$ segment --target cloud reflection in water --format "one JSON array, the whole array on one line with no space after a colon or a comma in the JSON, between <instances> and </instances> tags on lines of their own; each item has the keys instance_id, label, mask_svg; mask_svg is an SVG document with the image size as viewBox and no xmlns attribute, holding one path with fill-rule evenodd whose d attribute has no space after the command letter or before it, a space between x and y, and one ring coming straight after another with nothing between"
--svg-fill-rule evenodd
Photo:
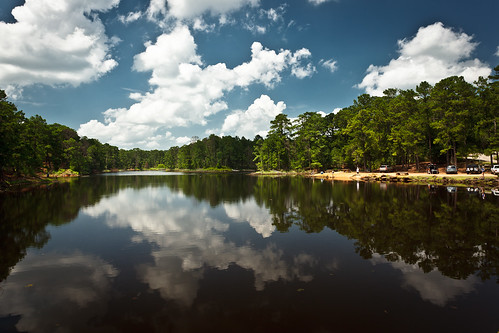
<instances>
[{"instance_id":1,"label":"cloud reflection in water","mask_svg":"<svg viewBox=\"0 0 499 333\"><path fill-rule=\"evenodd\" d=\"M421 268L416 265L407 264L402 261L391 262L387 260L382 256L378 254L374 254L371 260L372 264L390 264L393 268L402 272L404 279L404 286L414 288L420 295L422 299L443 307L450 301L460 295L472 292L479 280L476 276L471 276L464 280L458 280L442 275L438 270L434 270L428 273L424 273Z\"/></svg>"},{"instance_id":2,"label":"cloud reflection in water","mask_svg":"<svg viewBox=\"0 0 499 333\"><path fill-rule=\"evenodd\" d=\"M255 200L248 200L244 201L241 201L237 203L226 203L223 205L227 216L238 222L247 222L254 228L256 232L260 234L265 238L270 237L276 228L272 223L272 218L268 209L265 208L258 205Z\"/></svg>"},{"instance_id":3,"label":"cloud reflection in water","mask_svg":"<svg viewBox=\"0 0 499 333\"><path fill-rule=\"evenodd\" d=\"M65 255L50 253L44 254L32 253L17 265L2 286L4 290L0 304L0 315L15 314L23 314L16 326L17 330L24 332L54 332L56 328L60 331L70 331L76 328L84 332L90 319L104 312L110 297L111 279L118 275L118 270L111 265L96 257L79 253L69 253Z\"/></svg>"},{"instance_id":4,"label":"cloud reflection in water","mask_svg":"<svg viewBox=\"0 0 499 333\"><path fill-rule=\"evenodd\" d=\"M286 259L285 253L272 242L268 242L264 248L257 249L248 241L240 246L228 240L225 234L234 222L246 222L264 238L268 238L276 228L271 223L271 216L268 210L259 206L254 200L226 203L220 207L210 207L209 203L197 201L178 192L173 192L166 188L146 188L139 190L125 189L115 196L106 198L95 205L84 209L83 213L96 218L104 216L108 226L115 228L131 228L137 233L132 240L136 242L147 242L155 244L151 254L154 259L154 264L141 264L137 269L138 277L153 290L158 290L163 298L175 300L187 306L191 305L196 297L200 282L207 268L226 270L232 263L253 272L256 290L262 291L267 283L280 280L289 281L296 279L307 282L313 279L309 269L318 263L311 255L302 253Z\"/></svg>"}]
</instances>

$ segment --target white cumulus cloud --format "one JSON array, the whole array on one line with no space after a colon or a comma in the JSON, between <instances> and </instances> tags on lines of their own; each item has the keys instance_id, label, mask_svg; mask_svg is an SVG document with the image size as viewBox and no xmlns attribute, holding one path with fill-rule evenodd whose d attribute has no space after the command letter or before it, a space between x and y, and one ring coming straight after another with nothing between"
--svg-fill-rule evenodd
<instances>
[{"instance_id":1,"label":"white cumulus cloud","mask_svg":"<svg viewBox=\"0 0 499 333\"><path fill-rule=\"evenodd\" d=\"M338 62L332 59L327 60L321 59L320 63L323 67L327 69L332 73L334 73L338 68L337 63Z\"/></svg>"},{"instance_id":2,"label":"white cumulus cloud","mask_svg":"<svg viewBox=\"0 0 499 333\"><path fill-rule=\"evenodd\" d=\"M138 102L127 108L110 109L104 112L104 123L94 120L81 125L78 134L92 137L125 148L155 144L152 140L159 144L158 133L165 133L165 129L181 126L198 125L206 125L209 117L229 108L224 99L225 94L237 87L245 89L254 84L262 84L270 89L281 80L281 76L285 70L299 78L310 76L316 69L306 62L311 55L307 49L301 49L293 53L288 50L275 51L264 48L260 42L254 42L251 47L251 60L229 69L224 63L205 66L197 52L197 46L188 28L180 24L172 32L161 35L155 43L147 42L145 51L134 57L134 70L142 72L150 71L152 73L149 81L152 90L144 94L134 93L129 97ZM251 138L257 133L251 133ZM163 140L168 138L163 134Z\"/></svg>"},{"instance_id":3,"label":"white cumulus cloud","mask_svg":"<svg viewBox=\"0 0 499 333\"><path fill-rule=\"evenodd\" d=\"M138 11L136 12L131 12L126 16L122 15L118 16L118 20L124 24L128 24L134 22L138 20L143 16L142 12Z\"/></svg>"},{"instance_id":4,"label":"white cumulus cloud","mask_svg":"<svg viewBox=\"0 0 499 333\"><path fill-rule=\"evenodd\" d=\"M316 72L316 68L311 63L303 64L307 59L311 57L311 53L307 48L302 48L293 54L290 61L292 67L291 69L291 73L298 78L301 79L312 76Z\"/></svg>"},{"instance_id":5,"label":"white cumulus cloud","mask_svg":"<svg viewBox=\"0 0 499 333\"><path fill-rule=\"evenodd\" d=\"M316 6L320 5L329 1L331 0L308 0L308 2Z\"/></svg>"},{"instance_id":6,"label":"white cumulus cloud","mask_svg":"<svg viewBox=\"0 0 499 333\"><path fill-rule=\"evenodd\" d=\"M421 82L425 81L434 84L444 78L455 75L462 76L469 82L476 80L479 76L488 76L492 70L478 59L471 59L471 55L478 44L472 41L473 37L461 32L456 32L449 28L444 27L442 23L438 22L426 27L421 27L412 39L398 40L399 52L399 57L390 61L388 65L384 66L370 65L363 80L357 87L365 90L368 94L381 96L385 89L392 88L406 89L413 88Z\"/></svg>"},{"instance_id":7,"label":"white cumulus cloud","mask_svg":"<svg viewBox=\"0 0 499 333\"><path fill-rule=\"evenodd\" d=\"M259 0L167 0L151 0L148 10L148 16L151 18L155 18L159 16L169 16L181 20L194 18L202 15L205 13L209 13L214 16L219 15L223 15L237 10L245 6L250 6L255 7L259 5Z\"/></svg>"},{"instance_id":8,"label":"white cumulus cloud","mask_svg":"<svg viewBox=\"0 0 499 333\"><path fill-rule=\"evenodd\" d=\"M24 5L14 8L11 13L18 22L12 23L0 22L0 78L0 82L11 90L15 87L21 89L25 86L38 83L53 85L68 84L76 86L82 83L93 81L113 69L118 63L111 57L110 50L117 39L107 37L104 26L95 13L100 12L105 12L118 5L119 0L26 0Z\"/></svg>"},{"instance_id":9,"label":"white cumulus cloud","mask_svg":"<svg viewBox=\"0 0 499 333\"><path fill-rule=\"evenodd\" d=\"M265 137L269 129L270 121L274 119L279 114L286 108L285 102L281 101L276 104L274 102L268 95L263 95L255 100L251 106L249 106L247 110L236 110L227 116L221 128L222 135L234 135L251 139L257 134Z\"/></svg>"},{"instance_id":10,"label":"white cumulus cloud","mask_svg":"<svg viewBox=\"0 0 499 333\"><path fill-rule=\"evenodd\" d=\"M215 24L206 24L206 23L203 19L198 17L193 20L193 22L192 26L194 30L208 32L214 31L216 26Z\"/></svg>"}]
</instances>

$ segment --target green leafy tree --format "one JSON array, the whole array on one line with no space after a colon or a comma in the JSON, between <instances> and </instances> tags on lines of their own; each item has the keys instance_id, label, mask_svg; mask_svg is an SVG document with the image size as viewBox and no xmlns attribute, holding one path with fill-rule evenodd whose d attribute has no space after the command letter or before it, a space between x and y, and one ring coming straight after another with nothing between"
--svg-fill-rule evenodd
<instances>
[{"instance_id":1,"label":"green leafy tree","mask_svg":"<svg viewBox=\"0 0 499 333\"><path fill-rule=\"evenodd\" d=\"M255 139L254 152L256 165L259 170L271 170L276 168L277 164L276 155L272 148L272 144L271 140L265 139L259 137Z\"/></svg>"},{"instance_id":2,"label":"green leafy tree","mask_svg":"<svg viewBox=\"0 0 499 333\"><path fill-rule=\"evenodd\" d=\"M474 87L465 81L463 77L454 76L442 80L436 84L431 93L431 99L432 111L435 115L435 119L430 125L438 132L433 142L442 145L441 153L447 153L447 163L449 164L452 159L452 164L457 164L458 147L466 154L466 138L468 133L471 129L471 116L474 99Z\"/></svg>"},{"instance_id":3,"label":"green leafy tree","mask_svg":"<svg viewBox=\"0 0 499 333\"><path fill-rule=\"evenodd\" d=\"M119 157L119 150L117 147L110 145L106 143L102 147L102 148L104 155L104 169L108 170L112 169L116 169L119 168L120 164Z\"/></svg>"},{"instance_id":4,"label":"green leafy tree","mask_svg":"<svg viewBox=\"0 0 499 333\"><path fill-rule=\"evenodd\" d=\"M351 155L346 150L349 140L349 135L345 130L349 122L357 111L352 107L348 107L340 110L337 114L333 115L331 114L326 117L326 137L329 141L330 159L332 166L339 168L345 168L349 165L353 167L354 163Z\"/></svg>"},{"instance_id":5,"label":"green leafy tree","mask_svg":"<svg viewBox=\"0 0 499 333\"><path fill-rule=\"evenodd\" d=\"M416 93L411 90L400 91L389 103L387 113L391 121L390 132L388 137L391 142L391 154L400 162L404 164L415 161L418 170L420 157L423 153L422 144L424 141L425 135L424 128L419 121L420 118L418 114L419 110L416 98Z\"/></svg>"},{"instance_id":6,"label":"green leafy tree","mask_svg":"<svg viewBox=\"0 0 499 333\"><path fill-rule=\"evenodd\" d=\"M291 142L291 138L292 124L287 115L283 114L279 114L271 122L270 130L266 139L269 140L269 144L272 148L273 154L275 154L275 161L272 167L280 170L290 170Z\"/></svg>"},{"instance_id":7,"label":"green leafy tree","mask_svg":"<svg viewBox=\"0 0 499 333\"><path fill-rule=\"evenodd\" d=\"M343 134L349 136L345 148L345 153L350 156L354 165L361 166L365 169L372 169L375 165L377 161L384 159L381 152L387 150L387 139L389 126L386 125L384 119L386 116L377 104L384 103L383 100L364 94L359 97L352 108L354 112L342 132Z\"/></svg>"},{"instance_id":8,"label":"green leafy tree","mask_svg":"<svg viewBox=\"0 0 499 333\"><path fill-rule=\"evenodd\" d=\"M167 151L165 152L165 156L164 158L165 164L168 169L175 169L177 164L177 159L179 147L178 146L174 146Z\"/></svg>"},{"instance_id":9,"label":"green leafy tree","mask_svg":"<svg viewBox=\"0 0 499 333\"><path fill-rule=\"evenodd\" d=\"M179 169L190 169L191 167L191 159L190 146L186 145L185 145L181 147L180 148L178 152L177 163L176 167Z\"/></svg>"},{"instance_id":10,"label":"green leafy tree","mask_svg":"<svg viewBox=\"0 0 499 333\"><path fill-rule=\"evenodd\" d=\"M431 161L433 156L433 142L435 135L434 133L435 131L431 125L431 123L434 119L434 115L433 115L430 102L431 100L431 94L433 87L432 85L425 81L422 81L416 88L417 95L418 109L416 120L420 125L425 134L425 141L427 145L427 149L423 150L427 152L425 154Z\"/></svg>"},{"instance_id":11,"label":"green leafy tree","mask_svg":"<svg viewBox=\"0 0 499 333\"><path fill-rule=\"evenodd\" d=\"M487 84L485 84L485 80L482 80L483 83L479 83L479 93L481 104L482 116L479 121L481 123L478 125L481 131L481 136L485 141L486 147L485 151L490 154L496 153L496 160L499 161L499 134L498 130L499 116L499 65L494 68L494 74L490 75Z\"/></svg>"},{"instance_id":12,"label":"green leafy tree","mask_svg":"<svg viewBox=\"0 0 499 333\"><path fill-rule=\"evenodd\" d=\"M0 179L4 178L4 173L15 168L16 164L20 159L25 157L20 154L18 146L19 146L19 139L23 124L26 120L23 112L17 110L16 106L11 102L7 101L7 97L4 91L0 89Z\"/></svg>"},{"instance_id":13,"label":"green leafy tree","mask_svg":"<svg viewBox=\"0 0 499 333\"><path fill-rule=\"evenodd\" d=\"M20 138L21 148L24 164L24 168L23 172L33 174L37 172L43 166L50 168L49 162L50 156L50 152L52 148L49 143L49 129L45 120L40 116L36 115L27 119L23 127L23 131Z\"/></svg>"},{"instance_id":14,"label":"green leafy tree","mask_svg":"<svg viewBox=\"0 0 499 333\"><path fill-rule=\"evenodd\" d=\"M81 144L78 138L71 137L63 141L64 157L68 164L70 169L74 170L80 173L83 173L84 161Z\"/></svg>"},{"instance_id":15,"label":"green leafy tree","mask_svg":"<svg viewBox=\"0 0 499 333\"><path fill-rule=\"evenodd\" d=\"M295 149L293 153L295 157L293 161L294 167L296 169L310 169L321 168L327 164L329 159L329 155L325 148L327 148L325 136L325 122L321 115L315 112L306 112L306 113L299 115L294 127L294 131Z\"/></svg>"},{"instance_id":16,"label":"green leafy tree","mask_svg":"<svg viewBox=\"0 0 499 333\"><path fill-rule=\"evenodd\" d=\"M197 141L197 142L191 144L191 148L190 150L192 163L192 167L195 169L201 169L207 167L205 156L206 156L205 144L201 141Z\"/></svg>"}]
</instances>

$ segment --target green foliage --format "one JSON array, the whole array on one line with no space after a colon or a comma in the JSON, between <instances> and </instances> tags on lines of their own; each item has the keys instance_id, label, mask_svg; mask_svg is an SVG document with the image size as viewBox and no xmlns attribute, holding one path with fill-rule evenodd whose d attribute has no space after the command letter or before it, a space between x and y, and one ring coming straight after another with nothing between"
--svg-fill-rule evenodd
<instances>
[{"instance_id":1,"label":"green foliage","mask_svg":"<svg viewBox=\"0 0 499 333\"><path fill-rule=\"evenodd\" d=\"M204 170L208 171L221 172L225 172L232 171L232 169L228 167L224 166L223 167L217 168L213 167L205 168Z\"/></svg>"},{"instance_id":2,"label":"green foliage","mask_svg":"<svg viewBox=\"0 0 499 333\"><path fill-rule=\"evenodd\" d=\"M18 143L21 133L23 125L26 119L22 111L18 111L14 104L11 103L6 100L6 96L4 91L0 90L0 178L3 176L4 172L15 169L16 164L18 164L21 153L21 147Z\"/></svg>"},{"instance_id":3,"label":"green foliage","mask_svg":"<svg viewBox=\"0 0 499 333\"><path fill-rule=\"evenodd\" d=\"M352 106L342 109L338 113L321 117L318 113L308 112L298 116L297 120L290 126L290 131L284 135L278 129L284 127L278 125L288 118L280 114L271 124L271 130L266 138L255 143L255 161L259 170L290 170L342 168L354 168L358 166L368 170L376 169L382 164L392 164L407 165L414 162L419 169L419 160L429 160L435 162L457 163L457 157L465 157L472 153L499 154L499 135L497 131L497 124L499 120L499 66L495 68L496 73L487 79L481 78L473 85L466 82L463 77L451 77L443 79L434 86L424 82L417 86L415 91L391 89L385 91L384 96L376 97L365 94L359 96Z\"/></svg>"},{"instance_id":4,"label":"green foliage","mask_svg":"<svg viewBox=\"0 0 499 333\"><path fill-rule=\"evenodd\" d=\"M38 115L28 118L11 103L7 101L4 91L0 91L0 178L4 177L5 173L15 173L19 175L31 175L40 172L47 173L56 173L60 169L72 169L76 173L87 174L100 172L110 165L116 165L117 148L109 145L102 145L98 140L79 137L75 130L59 124L47 124L45 119Z\"/></svg>"},{"instance_id":5,"label":"green foliage","mask_svg":"<svg viewBox=\"0 0 499 333\"><path fill-rule=\"evenodd\" d=\"M74 130L59 124L49 124L39 115L28 119L8 100L4 91L0 90L0 179L7 173L27 174L70 168L82 174L98 173L104 170L157 168L170 169L215 169L224 167L240 170L248 169L271 170L298 170L360 167L373 170L384 164L399 164L406 165L424 160L439 162L456 163L458 157L464 157L471 153L482 153L499 156L499 134L497 130L499 119L499 65L488 79L482 77L473 85L466 82L463 77L451 77L443 79L434 86L422 81L414 90L387 89L380 98L364 94L359 96L353 105L324 117L314 112L305 112L292 121L284 114L279 114L270 124L270 130L266 138L256 136L253 140L228 136L219 137L214 135L181 147L173 147L167 150L144 151L137 148L125 150L86 137L80 138Z\"/></svg>"},{"instance_id":6,"label":"green foliage","mask_svg":"<svg viewBox=\"0 0 499 333\"><path fill-rule=\"evenodd\" d=\"M435 118L430 124L437 132L434 142L441 145L441 153L452 152L453 164L457 164L457 148L465 144L467 135L470 132L471 118L475 95L474 87L465 81L463 77L457 77L453 76L442 80L436 84L431 93L431 105ZM449 159L447 161L449 165Z\"/></svg>"},{"instance_id":7,"label":"green foliage","mask_svg":"<svg viewBox=\"0 0 499 333\"><path fill-rule=\"evenodd\" d=\"M320 114L312 112L307 112L299 116L294 128L295 147L294 152L295 159L293 164L295 169L310 169L321 168L323 163L328 159L324 156L327 154L325 136L325 122Z\"/></svg>"}]
</instances>

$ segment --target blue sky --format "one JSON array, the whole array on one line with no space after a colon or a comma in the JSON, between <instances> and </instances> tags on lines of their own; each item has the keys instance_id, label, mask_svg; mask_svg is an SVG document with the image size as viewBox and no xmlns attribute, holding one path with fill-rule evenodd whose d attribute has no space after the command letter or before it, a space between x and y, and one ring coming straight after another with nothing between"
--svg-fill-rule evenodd
<instances>
[{"instance_id":1,"label":"blue sky","mask_svg":"<svg viewBox=\"0 0 499 333\"><path fill-rule=\"evenodd\" d=\"M450 75L463 75L470 83L480 76L487 76L499 62L499 0L474 1L450 0L434 1L374 0L135 0L7 0L0 3L0 87L6 90L10 99L28 116L39 114L50 123L60 123L76 129L79 133L122 148L163 149L188 143L192 136L205 137L211 134L253 137L257 134L265 135L271 120L281 112L293 117L308 111L328 113L350 105L362 92L378 96L386 88L410 89L425 80L433 84Z\"/></svg>"}]
</instances>

